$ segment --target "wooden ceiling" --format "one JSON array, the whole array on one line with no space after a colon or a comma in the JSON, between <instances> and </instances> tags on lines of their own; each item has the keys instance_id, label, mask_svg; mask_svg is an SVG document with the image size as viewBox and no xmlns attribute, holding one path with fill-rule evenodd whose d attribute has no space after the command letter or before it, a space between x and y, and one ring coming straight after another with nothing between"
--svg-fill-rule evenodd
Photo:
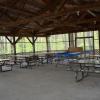
<instances>
[{"instance_id":1,"label":"wooden ceiling","mask_svg":"<svg viewBox=\"0 0 100 100\"><path fill-rule=\"evenodd\" d=\"M99 30L100 28L100 0L0 0L0 35L13 36L45 36L53 34L69 33L75 32L86 31Z\"/></svg>"}]
</instances>

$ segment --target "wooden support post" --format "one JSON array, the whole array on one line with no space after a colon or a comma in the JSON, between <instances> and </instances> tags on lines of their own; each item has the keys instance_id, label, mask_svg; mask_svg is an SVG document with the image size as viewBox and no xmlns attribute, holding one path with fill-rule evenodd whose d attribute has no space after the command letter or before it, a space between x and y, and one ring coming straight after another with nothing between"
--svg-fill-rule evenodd
<instances>
[{"instance_id":1,"label":"wooden support post","mask_svg":"<svg viewBox=\"0 0 100 100\"><path fill-rule=\"evenodd\" d=\"M46 40L47 52L51 51L50 50L50 47L49 38L50 37L46 36Z\"/></svg>"},{"instance_id":2,"label":"wooden support post","mask_svg":"<svg viewBox=\"0 0 100 100\"><path fill-rule=\"evenodd\" d=\"M37 39L37 36L36 39L33 35L32 39L33 43L33 52L35 55L35 43Z\"/></svg>"},{"instance_id":3,"label":"wooden support post","mask_svg":"<svg viewBox=\"0 0 100 100\"><path fill-rule=\"evenodd\" d=\"M74 44L74 39L73 41L74 37L73 39L73 33L70 33L69 36L69 47L75 47Z\"/></svg>"},{"instance_id":4,"label":"wooden support post","mask_svg":"<svg viewBox=\"0 0 100 100\"><path fill-rule=\"evenodd\" d=\"M95 47L94 41L95 43L94 38L94 30L93 32L93 54L95 54L95 48L94 45Z\"/></svg>"},{"instance_id":5,"label":"wooden support post","mask_svg":"<svg viewBox=\"0 0 100 100\"><path fill-rule=\"evenodd\" d=\"M13 41L12 41L6 36L5 36L8 41L10 42L13 47L13 52L15 56L16 54L16 43L23 37L18 37L16 41L15 36L13 36Z\"/></svg>"},{"instance_id":6,"label":"wooden support post","mask_svg":"<svg viewBox=\"0 0 100 100\"><path fill-rule=\"evenodd\" d=\"M12 45L13 43L14 55L16 55L16 43L15 36L13 36L13 41Z\"/></svg>"},{"instance_id":7,"label":"wooden support post","mask_svg":"<svg viewBox=\"0 0 100 100\"><path fill-rule=\"evenodd\" d=\"M75 34L75 47L77 47L77 39L76 39L77 37L77 33L73 33Z\"/></svg>"},{"instance_id":8,"label":"wooden support post","mask_svg":"<svg viewBox=\"0 0 100 100\"><path fill-rule=\"evenodd\" d=\"M31 41L28 36L27 38L32 45L33 49L33 53L35 54L35 41L37 40L37 36L36 39L33 35L32 40L33 41Z\"/></svg>"},{"instance_id":9,"label":"wooden support post","mask_svg":"<svg viewBox=\"0 0 100 100\"><path fill-rule=\"evenodd\" d=\"M100 53L100 30L98 31L99 41L99 55Z\"/></svg>"},{"instance_id":10,"label":"wooden support post","mask_svg":"<svg viewBox=\"0 0 100 100\"><path fill-rule=\"evenodd\" d=\"M33 44L32 42L33 49L33 53L35 54L35 43L34 36L33 35L32 40Z\"/></svg>"},{"instance_id":11,"label":"wooden support post","mask_svg":"<svg viewBox=\"0 0 100 100\"><path fill-rule=\"evenodd\" d=\"M13 36L13 41L11 41L6 35L7 40L10 42L13 47L13 54L16 55L16 43L23 37L18 37L16 41L15 36ZM16 57L14 57L14 60L16 64Z\"/></svg>"},{"instance_id":12,"label":"wooden support post","mask_svg":"<svg viewBox=\"0 0 100 100\"><path fill-rule=\"evenodd\" d=\"M16 55L16 43L15 36L13 36L13 44L12 42L13 48L14 60L15 64L16 62L16 58L17 60Z\"/></svg>"}]
</instances>

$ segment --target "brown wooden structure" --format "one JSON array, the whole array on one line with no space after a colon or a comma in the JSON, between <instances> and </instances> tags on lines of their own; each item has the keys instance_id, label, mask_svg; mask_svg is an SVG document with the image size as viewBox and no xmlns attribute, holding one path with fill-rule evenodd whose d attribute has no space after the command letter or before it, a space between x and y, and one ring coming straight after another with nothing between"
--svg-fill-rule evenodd
<instances>
[{"instance_id":1,"label":"brown wooden structure","mask_svg":"<svg viewBox=\"0 0 100 100\"><path fill-rule=\"evenodd\" d=\"M0 34L1 36L5 36L14 47L15 49L15 46L19 39L20 39L24 36L27 37L33 37L33 38L33 42L28 39L32 44L35 50L34 44L35 40L34 37L44 36L47 37L50 35L57 34L71 33L76 32L85 31L89 31L100 30L100 0L0 0ZM13 41L12 41L7 37L9 36L13 36ZM19 37L18 38L17 40L15 40L15 36Z\"/></svg>"},{"instance_id":2,"label":"brown wooden structure","mask_svg":"<svg viewBox=\"0 0 100 100\"><path fill-rule=\"evenodd\" d=\"M53 34L64 33L66 32L69 33L82 31L99 30L100 26L100 0L0 0L0 35L13 36L45 36Z\"/></svg>"}]
</instances>

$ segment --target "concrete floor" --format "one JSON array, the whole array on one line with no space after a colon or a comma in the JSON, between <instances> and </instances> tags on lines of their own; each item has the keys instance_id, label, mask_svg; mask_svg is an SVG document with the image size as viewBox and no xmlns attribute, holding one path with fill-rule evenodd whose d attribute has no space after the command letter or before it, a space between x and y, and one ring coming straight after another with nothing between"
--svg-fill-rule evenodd
<instances>
[{"instance_id":1,"label":"concrete floor","mask_svg":"<svg viewBox=\"0 0 100 100\"><path fill-rule=\"evenodd\" d=\"M66 72L64 67L55 68L53 67L55 66L51 65L44 66L40 68L30 69L15 69L11 72L8 72L0 73L0 100L100 100L100 75L92 75L88 77L84 80L78 83L76 83L74 77L74 73L70 72Z\"/></svg>"}]
</instances>

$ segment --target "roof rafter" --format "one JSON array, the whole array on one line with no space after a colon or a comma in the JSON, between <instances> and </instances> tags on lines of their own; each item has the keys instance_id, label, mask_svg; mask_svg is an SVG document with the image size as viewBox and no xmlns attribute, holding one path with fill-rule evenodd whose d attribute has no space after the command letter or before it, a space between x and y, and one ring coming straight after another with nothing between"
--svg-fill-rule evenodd
<instances>
[{"instance_id":1,"label":"roof rafter","mask_svg":"<svg viewBox=\"0 0 100 100\"><path fill-rule=\"evenodd\" d=\"M30 12L26 10L22 9L14 8L15 7L10 7L0 3L0 8L10 11L15 12L22 15L29 16L33 16L37 13Z\"/></svg>"}]
</instances>

